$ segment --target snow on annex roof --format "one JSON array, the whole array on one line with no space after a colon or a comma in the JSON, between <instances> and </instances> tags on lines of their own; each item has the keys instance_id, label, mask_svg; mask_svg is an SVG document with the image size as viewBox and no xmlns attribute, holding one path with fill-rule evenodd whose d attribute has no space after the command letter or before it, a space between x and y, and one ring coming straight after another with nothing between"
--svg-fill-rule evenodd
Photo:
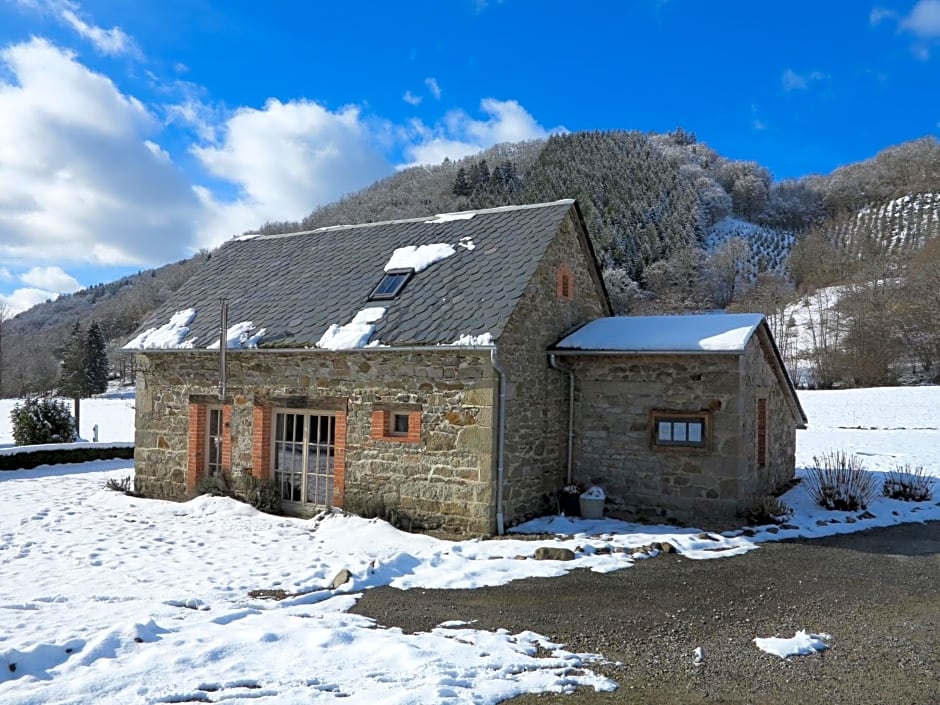
<instances>
[{"instance_id":1,"label":"snow on annex roof","mask_svg":"<svg viewBox=\"0 0 940 705\"><path fill-rule=\"evenodd\" d=\"M590 322L564 338L553 347L557 352L576 351L627 353L741 353L764 318L761 314L705 314L699 315L656 316L626 316L602 318Z\"/></svg>"}]
</instances>

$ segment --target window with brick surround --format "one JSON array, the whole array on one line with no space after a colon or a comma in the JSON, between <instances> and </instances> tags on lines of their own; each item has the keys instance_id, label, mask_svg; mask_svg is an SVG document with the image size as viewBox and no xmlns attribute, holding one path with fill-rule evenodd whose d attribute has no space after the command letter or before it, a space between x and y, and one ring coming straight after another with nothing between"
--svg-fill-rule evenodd
<instances>
[{"instance_id":1,"label":"window with brick surround","mask_svg":"<svg viewBox=\"0 0 940 705\"><path fill-rule=\"evenodd\" d=\"M561 300L570 301L574 299L574 276L572 271L567 264L563 264L558 267L556 274L556 297Z\"/></svg>"},{"instance_id":2,"label":"window with brick surround","mask_svg":"<svg viewBox=\"0 0 940 705\"><path fill-rule=\"evenodd\" d=\"M757 405L756 434L756 447L757 465L764 468L767 464L767 438L768 434L767 403L767 398L757 398Z\"/></svg>"},{"instance_id":3,"label":"window with brick surround","mask_svg":"<svg viewBox=\"0 0 940 705\"><path fill-rule=\"evenodd\" d=\"M414 409L403 409L388 408L372 410L372 426L371 439L376 440L415 443L421 442L421 411Z\"/></svg>"},{"instance_id":4,"label":"window with brick surround","mask_svg":"<svg viewBox=\"0 0 940 705\"><path fill-rule=\"evenodd\" d=\"M186 484L187 490L191 492L195 490L200 480L206 477L220 477L230 470L231 462L231 406L190 401L188 415L189 426L187 442L188 452Z\"/></svg>"},{"instance_id":5,"label":"window with brick surround","mask_svg":"<svg viewBox=\"0 0 940 705\"><path fill-rule=\"evenodd\" d=\"M663 412L655 411L651 413L651 425L650 432L652 448L695 448L702 449L707 448L710 422L708 414L703 413Z\"/></svg>"},{"instance_id":6,"label":"window with brick surround","mask_svg":"<svg viewBox=\"0 0 940 705\"><path fill-rule=\"evenodd\" d=\"M207 410L206 432L205 473L206 477L218 477L222 476L223 424L223 409L219 406L209 406Z\"/></svg>"}]
</instances>

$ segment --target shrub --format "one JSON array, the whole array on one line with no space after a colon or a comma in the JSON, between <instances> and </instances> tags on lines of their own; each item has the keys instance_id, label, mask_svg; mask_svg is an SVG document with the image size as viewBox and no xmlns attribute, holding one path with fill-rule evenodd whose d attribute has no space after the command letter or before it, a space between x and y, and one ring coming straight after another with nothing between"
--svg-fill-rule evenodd
<instances>
[{"instance_id":1,"label":"shrub","mask_svg":"<svg viewBox=\"0 0 940 705\"><path fill-rule=\"evenodd\" d=\"M22 402L15 405L11 413L14 441L16 445L33 445L74 442L77 438L74 420L68 407L63 401L28 396Z\"/></svg>"},{"instance_id":2,"label":"shrub","mask_svg":"<svg viewBox=\"0 0 940 705\"><path fill-rule=\"evenodd\" d=\"M865 470L864 462L856 455L837 450L813 458L814 467L810 468L805 480L808 491L813 500L822 507L829 510L854 511L867 508L869 504L878 494L877 482L875 476Z\"/></svg>"},{"instance_id":3,"label":"shrub","mask_svg":"<svg viewBox=\"0 0 940 705\"><path fill-rule=\"evenodd\" d=\"M778 497L771 495L763 495L750 498L743 509L739 514L749 525L780 524L786 521L793 513L793 509Z\"/></svg>"},{"instance_id":4,"label":"shrub","mask_svg":"<svg viewBox=\"0 0 940 705\"><path fill-rule=\"evenodd\" d=\"M895 466L894 470L889 472L882 489L884 495L894 499L919 502L932 500L934 478L926 474L922 466L913 467L909 464Z\"/></svg>"},{"instance_id":5,"label":"shrub","mask_svg":"<svg viewBox=\"0 0 940 705\"><path fill-rule=\"evenodd\" d=\"M135 491L132 476L126 476L118 480L114 478L109 478L106 483L106 489L119 492L132 497L140 497L141 495Z\"/></svg>"}]
</instances>

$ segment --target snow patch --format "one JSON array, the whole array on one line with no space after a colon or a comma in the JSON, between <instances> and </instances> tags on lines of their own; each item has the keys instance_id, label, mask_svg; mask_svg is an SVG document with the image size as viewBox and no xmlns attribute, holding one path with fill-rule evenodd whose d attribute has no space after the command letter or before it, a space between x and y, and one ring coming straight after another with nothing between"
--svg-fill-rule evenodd
<instances>
[{"instance_id":1,"label":"snow patch","mask_svg":"<svg viewBox=\"0 0 940 705\"><path fill-rule=\"evenodd\" d=\"M471 252L476 246L471 237L465 236L458 241L458 246L463 248Z\"/></svg>"},{"instance_id":2,"label":"snow patch","mask_svg":"<svg viewBox=\"0 0 940 705\"><path fill-rule=\"evenodd\" d=\"M253 321L245 321L233 325L228 328L226 336L227 344L227 349L252 348L257 348L259 342L266 332L266 329L262 328L257 331L252 335L250 333L254 327ZM209 349L219 349L221 341L217 340L209 346Z\"/></svg>"},{"instance_id":3,"label":"snow patch","mask_svg":"<svg viewBox=\"0 0 940 705\"><path fill-rule=\"evenodd\" d=\"M155 349L192 348L195 340L183 341L189 332L189 325L196 316L196 310L192 307L173 314L168 323L148 329L123 346L124 349Z\"/></svg>"},{"instance_id":4,"label":"snow patch","mask_svg":"<svg viewBox=\"0 0 940 705\"><path fill-rule=\"evenodd\" d=\"M493 337L491 333L487 332L479 335L470 335L468 334L462 335L452 342L440 344L443 346L489 346L493 344Z\"/></svg>"},{"instance_id":5,"label":"snow patch","mask_svg":"<svg viewBox=\"0 0 940 705\"><path fill-rule=\"evenodd\" d=\"M768 638L755 638L754 641L759 649L784 659L790 656L799 655L807 655L823 651L829 648L827 642L832 636L825 633L811 634L801 629L791 638L772 637Z\"/></svg>"},{"instance_id":6,"label":"snow patch","mask_svg":"<svg viewBox=\"0 0 940 705\"><path fill-rule=\"evenodd\" d=\"M370 339L375 329L375 323L383 317L386 311L385 307L369 307L359 311L349 323L342 325L332 324L316 343L317 348L333 350L346 350L367 347Z\"/></svg>"},{"instance_id":7,"label":"snow patch","mask_svg":"<svg viewBox=\"0 0 940 705\"><path fill-rule=\"evenodd\" d=\"M401 269L410 269L418 273L433 264L456 254L456 250L452 245L445 243L436 243L427 245L413 246L407 246L395 249L384 269L385 272Z\"/></svg>"},{"instance_id":8,"label":"snow patch","mask_svg":"<svg viewBox=\"0 0 940 705\"><path fill-rule=\"evenodd\" d=\"M467 220L473 218L476 213L472 210L467 212L461 212L438 214L432 218L423 222L428 223L442 223Z\"/></svg>"}]
</instances>

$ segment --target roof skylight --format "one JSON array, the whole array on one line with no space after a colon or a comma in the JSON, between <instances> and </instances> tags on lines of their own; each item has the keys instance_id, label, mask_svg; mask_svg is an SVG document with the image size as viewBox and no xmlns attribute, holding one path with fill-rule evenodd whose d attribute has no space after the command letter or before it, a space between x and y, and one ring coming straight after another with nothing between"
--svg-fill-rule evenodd
<instances>
[{"instance_id":1,"label":"roof skylight","mask_svg":"<svg viewBox=\"0 0 940 705\"><path fill-rule=\"evenodd\" d=\"M384 299L392 299L396 298L404 286L414 273L415 269L395 269L386 271L382 279L369 296L369 300Z\"/></svg>"}]
</instances>

